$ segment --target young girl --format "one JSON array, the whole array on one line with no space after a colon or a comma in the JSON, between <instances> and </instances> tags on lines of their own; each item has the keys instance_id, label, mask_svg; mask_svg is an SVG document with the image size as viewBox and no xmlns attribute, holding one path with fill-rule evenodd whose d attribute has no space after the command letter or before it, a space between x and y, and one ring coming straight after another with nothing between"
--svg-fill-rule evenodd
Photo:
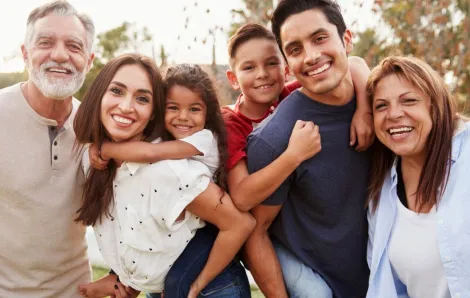
<instances>
[{"instance_id":1,"label":"young girl","mask_svg":"<svg viewBox=\"0 0 470 298\"><path fill-rule=\"evenodd\" d=\"M109 161L106 171L89 169L83 195L84 201L77 220L93 225L100 249L106 262L119 277L119 283L112 274L94 283L80 286L80 292L87 297L98 297L130 294L132 289L154 293L162 293L166 275L195 234L196 230L204 226L204 220L212 223L220 229L206 264L192 285L188 297L195 297L230 263L253 228L254 222L251 216L236 209L227 195L211 181L212 176L221 187L226 188L223 168L224 160L225 133L216 95L209 77L198 66L182 65L169 70L167 76L167 102L163 102L162 83L154 64L148 59L134 54L121 56L110 61L103 69L87 93L78 112L74 125L79 143L102 143L106 138L122 145L132 145L120 151L125 154ZM158 139L151 144L134 141L149 140L162 121L166 130L161 136L165 140L180 139L160 144ZM160 152L157 158L151 158L153 153L139 155L141 149ZM234 289L235 297L246 297L246 291ZM190 159L155 161L170 158L180 158L195 155ZM107 145L112 149L111 144L104 144L100 153L103 159ZM132 159L151 163L119 162ZM84 155L83 164L87 164L88 156ZM163 122L161 112L165 107L165 116ZM171 151L180 149L182 154L176 154ZM167 157L161 152L170 152Z\"/></svg>"}]
</instances>

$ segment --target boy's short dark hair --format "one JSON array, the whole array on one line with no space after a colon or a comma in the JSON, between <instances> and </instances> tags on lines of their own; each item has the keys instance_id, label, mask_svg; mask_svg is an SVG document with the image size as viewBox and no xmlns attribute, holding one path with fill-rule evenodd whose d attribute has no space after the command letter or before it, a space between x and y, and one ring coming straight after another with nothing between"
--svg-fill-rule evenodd
<instances>
[{"instance_id":1,"label":"boy's short dark hair","mask_svg":"<svg viewBox=\"0 0 470 298\"><path fill-rule=\"evenodd\" d=\"M342 38L346 30L346 25L341 12L341 9L337 2L333 0L280 0L273 13L272 20L272 31L275 36L280 49L283 54L282 43L280 35L280 30L285 21L292 15L301 13L308 10L315 9L321 10L330 23L336 26L340 38Z\"/></svg>"},{"instance_id":2,"label":"boy's short dark hair","mask_svg":"<svg viewBox=\"0 0 470 298\"><path fill-rule=\"evenodd\" d=\"M236 55L236 52L240 46L250 40L255 39L266 39L271 41L276 42L276 38L271 31L261 24L253 22L246 24L242 26L233 34L229 40L228 45L228 52L230 60L231 65Z\"/></svg>"}]
</instances>

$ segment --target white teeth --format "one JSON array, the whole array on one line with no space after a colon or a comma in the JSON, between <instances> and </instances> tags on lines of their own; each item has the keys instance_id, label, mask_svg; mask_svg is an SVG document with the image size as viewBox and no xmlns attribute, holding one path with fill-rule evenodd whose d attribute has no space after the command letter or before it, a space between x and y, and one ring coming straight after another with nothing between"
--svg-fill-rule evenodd
<instances>
[{"instance_id":1,"label":"white teeth","mask_svg":"<svg viewBox=\"0 0 470 298\"><path fill-rule=\"evenodd\" d=\"M175 125L176 128L180 130L187 131L188 131L192 128L189 126Z\"/></svg>"},{"instance_id":2,"label":"white teeth","mask_svg":"<svg viewBox=\"0 0 470 298\"><path fill-rule=\"evenodd\" d=\"M330 66L331 65L330 63L326 63L326 64L319 68L313 71L308 72L309 77L310 76L315 75L327 70Z\"/></svg>"},{"instance_id":3,"label":"white teeth","mask_svg":"<svg viewBox=\"0 0 470 298\"><path fill-rule=\"evenodd\" d=\"M389 133L391 134L395 134L400 133L409 132L413 130L413 128L411 127L401 127L399 128L395 128L389 129Z\"/></svg>"},{"instance_id":4,"label":"white teeth","mask_svg":"<svg viewBox=\"0 0 470 298\"><path fill-rule=\"evenodd\" d=\"M129 119L125 118L115 115L112 116L114 120L120 123L127 124L131 124L133 121Z\"/></svg>"},{"instance_id":5,"label":"white teeth","mask_svg":"<svg viewBox=\"0 0 470 298\"><path fill-rule=\"evenodd\" d=\"M50 68L49 71L54 72L64 73L68 73L68 71L64 69Z\"/></svg>"},{"instance_id":6,"label":"white teeth","mask_svg":"<svg viewBox=\"0 0 470 298\"><path fill-rule=\"evenodd\" d=\"M256 87L256 89L267 89L271 87L273 85L271 84L269 85L264 85Z\"/></svg>"}]
</instances>

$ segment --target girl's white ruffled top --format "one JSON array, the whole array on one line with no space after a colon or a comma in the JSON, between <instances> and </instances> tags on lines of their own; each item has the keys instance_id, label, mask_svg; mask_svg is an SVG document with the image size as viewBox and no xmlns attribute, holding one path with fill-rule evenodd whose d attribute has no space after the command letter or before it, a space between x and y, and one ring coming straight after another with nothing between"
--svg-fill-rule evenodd
<instances>
[{"instance_id":1,"label":"girl's white ruffled top","mask_svg":"<svg viewBox=\"0 0 470 298\"><path fill-rule=\"evenodd\" d=\"M198 229L205 225L204 221L186 210L184 219L176 221L178 217L193 200L206 189L218 165L218 154L217 143L212 133L206 129L182 140L190 143L204 154L190 159L160 161L152 164L144 164L125 162L118 168L114 183L114 203L110 208L111 217L102 216L102 222L94 227L95 235L101 252L105 261L119 276L121 282L125 285L141 291L154 293L162 291L166 275L175 261L183 251ZM88 153L83 154L84 169L86 173L89 168ZM155 143L161 142L159 138Z\"/></svg>"}]
</instances>

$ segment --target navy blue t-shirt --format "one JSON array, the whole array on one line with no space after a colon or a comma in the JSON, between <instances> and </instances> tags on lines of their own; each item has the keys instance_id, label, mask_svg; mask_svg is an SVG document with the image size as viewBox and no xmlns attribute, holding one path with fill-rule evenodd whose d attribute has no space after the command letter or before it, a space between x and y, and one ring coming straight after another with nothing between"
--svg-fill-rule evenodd
<instances>
[{"instance_id":1,"label":"navy blue t-shirt","mask_svg":"<svg viewBox=\"0 0 470 298\"><path fill-rule=\"evenodd\" d=\"M279 214L271 225L270 232L272 238L285 246L305 264L321 275L333 291L335 297L341 298L352 297L365 297L367 291L369 271L366 260L367 234L367 223L365 206L369 171L369 156L365 153L359 153L349 146L351 121L356 107L354 98L343 106L331 106L316 101L296 90L289 97L282 101L273 115L249 136L247 148L247 160L249 172L253 173L267 166L282 154L287 147L292 130L297 120L311 121L319 126L322 149L318 154L302 163L263 204L268 205L283 205Z\"/></svg>"}]
</instances>

